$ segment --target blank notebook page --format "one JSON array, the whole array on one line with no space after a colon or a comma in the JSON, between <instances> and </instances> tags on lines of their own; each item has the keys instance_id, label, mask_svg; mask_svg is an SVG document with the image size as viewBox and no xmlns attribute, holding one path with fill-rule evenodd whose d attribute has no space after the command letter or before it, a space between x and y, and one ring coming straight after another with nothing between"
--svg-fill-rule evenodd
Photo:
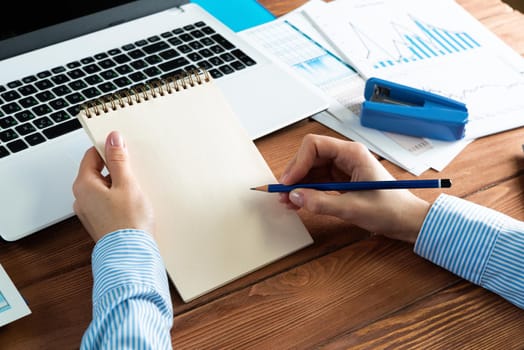
<instances>
[{"instance_id":1,"label":"blank notebook page","mask_svg":"<svg viewBox=\"0 0 524 350\"><path fill-rule=\"evenodd\" d=\"M185 303L191 300L308 245L313 241L297 214L278 201L278 195L249 190L251 187L276 181L269 167L234 114L218 87L211 81L168 94L113 110L88 118L83 111L78 117L99 151L103 155L105 138L114 129L123 134L131 159L132 167L143 189L153 203L157 223L156 238L169 275Z\"/></svg>"}]
</instances>

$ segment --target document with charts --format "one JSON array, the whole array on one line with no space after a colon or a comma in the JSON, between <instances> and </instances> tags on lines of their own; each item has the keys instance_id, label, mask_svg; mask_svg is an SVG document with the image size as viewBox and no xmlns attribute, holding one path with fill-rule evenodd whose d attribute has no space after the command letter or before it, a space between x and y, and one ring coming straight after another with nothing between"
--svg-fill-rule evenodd
<instances>
[{"instance_id":1,"label":"document with charts","mask_svg":"<svg viewBox=\"0 0 524 350\"><path fill-rule=\"evenodd\" d=\"M307 16L342 58L354 67L366 78L373 76L394 81L450 97L465 103L469 111L469 122L466 128L466 138L471 139L522 126L524 122L522 115L524 108L524 59L455 2L451 0L430 1L426 0L387 0L379 1L341 0L331 2L317 11L306 11Z\"/></svg>"},{"instance_id":2,"label":"document with charts","mask_svg":"<svg viewBox=\"0 0 524 350\"><path fill-rule=\"evenodd\" d=\"M0 327L5 325L31 313L31 312L23 298L19 293L11 280L2 266L0 264Z\"/></svg>"},{"instance_id":3,"label":"document with charts","mask_svg":"<svg viewBox=\"0 0 524 350\"><path fill-rule=\"evenodd\" d=\"M384 132L362 126L359 117L361 104L364 99L363 95L365 80L350 66L333 53L336 52L303 14L305 10L315 11L328 4L320 0L311 0L291 12L273 21L239 32L244 38L269 56L289 67L296 73L323 91L330 99L328 111L317 114L312 118L352 140L362 142L371 150L415 175L419 175L430 168L441 171L470 141L447 142Z\"/></svg>"},{"instance_id":4,"label":"document with charts","mask_svg":"<svg viewBox=\"0 0 524 350\"><path fill-rule=\"evenodd\" d=\"M522 111L524 107L524 59L456 3L451 0L432 1L424 0L391 0L377 1L348 0L331 2L318 11L305 11L308 17L336 49L339 55L367 78L374 76L431 91L466 103L470 114L470 120L466 128L466 138L471 139L518 127L523 125Z\"/></svg>"}]
</instances>

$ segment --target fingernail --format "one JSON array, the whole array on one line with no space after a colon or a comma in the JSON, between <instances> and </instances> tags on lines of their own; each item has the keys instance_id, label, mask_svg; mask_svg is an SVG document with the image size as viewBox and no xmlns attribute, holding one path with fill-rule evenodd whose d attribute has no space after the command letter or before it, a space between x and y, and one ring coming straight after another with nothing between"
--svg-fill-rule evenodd
<instances>
[{"instance_id":1,"label":"fingernail","mask_svg":"<svg viewBox=\"0 0 524 350\"><path fill-rule=\"evenodd\" d=\"M118 147L124 147L124 141L121 135L117 133L112 133L110 138L110 142L111 146Z\"/></svg>"},{"instance_id":2,"label":"fingernail","mask_svg":"<svg viewBox=\"0 0 524 350\"><path fill-rule=\"evenodd\" d=\"M285 182L288 177L288 173L287 172L283 174L282 175L279 180L280 183L285 183Z\"/></svg>"},{"instance_id":3,"label":"fingernail","mask_svg":"<svg viewBox=\"0 0 524 350\"><path fill-rule=\"evenodd\" d=\"M303 205L304 200L303 193L295 190L289 194L289 198L292 203L299 207L302 207Z\"/></svg>"}]
</instances>

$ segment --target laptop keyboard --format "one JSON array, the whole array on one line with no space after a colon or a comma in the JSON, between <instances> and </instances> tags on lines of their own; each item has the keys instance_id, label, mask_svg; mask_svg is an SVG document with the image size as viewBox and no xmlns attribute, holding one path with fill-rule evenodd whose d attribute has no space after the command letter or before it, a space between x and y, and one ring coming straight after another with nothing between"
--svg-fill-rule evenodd
<instances>
[{"instance_id":1,"label":"laptop keyboard","mask_svg":"<svg viewBox=\"0 0 524 350\"><path fill-rule=\"evenodd\" d=\"M256 64L256 62L204 22L199 22L179 28L76 61L10 82L4 86L0 85L0 158L2 158L81 128L76 116L84 102L141 84L161 79L198 68L206 69L213 78L217 79Z\"/></svg>"}]
</instances>

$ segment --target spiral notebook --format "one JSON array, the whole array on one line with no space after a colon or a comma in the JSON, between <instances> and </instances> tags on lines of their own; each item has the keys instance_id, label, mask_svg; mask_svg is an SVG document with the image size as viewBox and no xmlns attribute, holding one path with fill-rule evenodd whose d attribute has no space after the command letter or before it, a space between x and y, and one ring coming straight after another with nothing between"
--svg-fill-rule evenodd
<instances>
[{"instance_id":1,"label":"spiral notebook","mask_svg":"<svg viewBox=\"0 0 524 350\"><path fill-rule=\"evenodd\" d=\"M103 156L105 139L109 132L117 130L123 133L131 159L132 167L142 187L153 203L157 222L156 238L169 276L184 301L189 301L306 246L314 242L297 214L278 202L278 196L249 190L255 185L276 182L272 172L211 77L205 71L195 72L157 83L152 83L87 104L77 117L99 152Z\"/></svg>"}]
</instances>

